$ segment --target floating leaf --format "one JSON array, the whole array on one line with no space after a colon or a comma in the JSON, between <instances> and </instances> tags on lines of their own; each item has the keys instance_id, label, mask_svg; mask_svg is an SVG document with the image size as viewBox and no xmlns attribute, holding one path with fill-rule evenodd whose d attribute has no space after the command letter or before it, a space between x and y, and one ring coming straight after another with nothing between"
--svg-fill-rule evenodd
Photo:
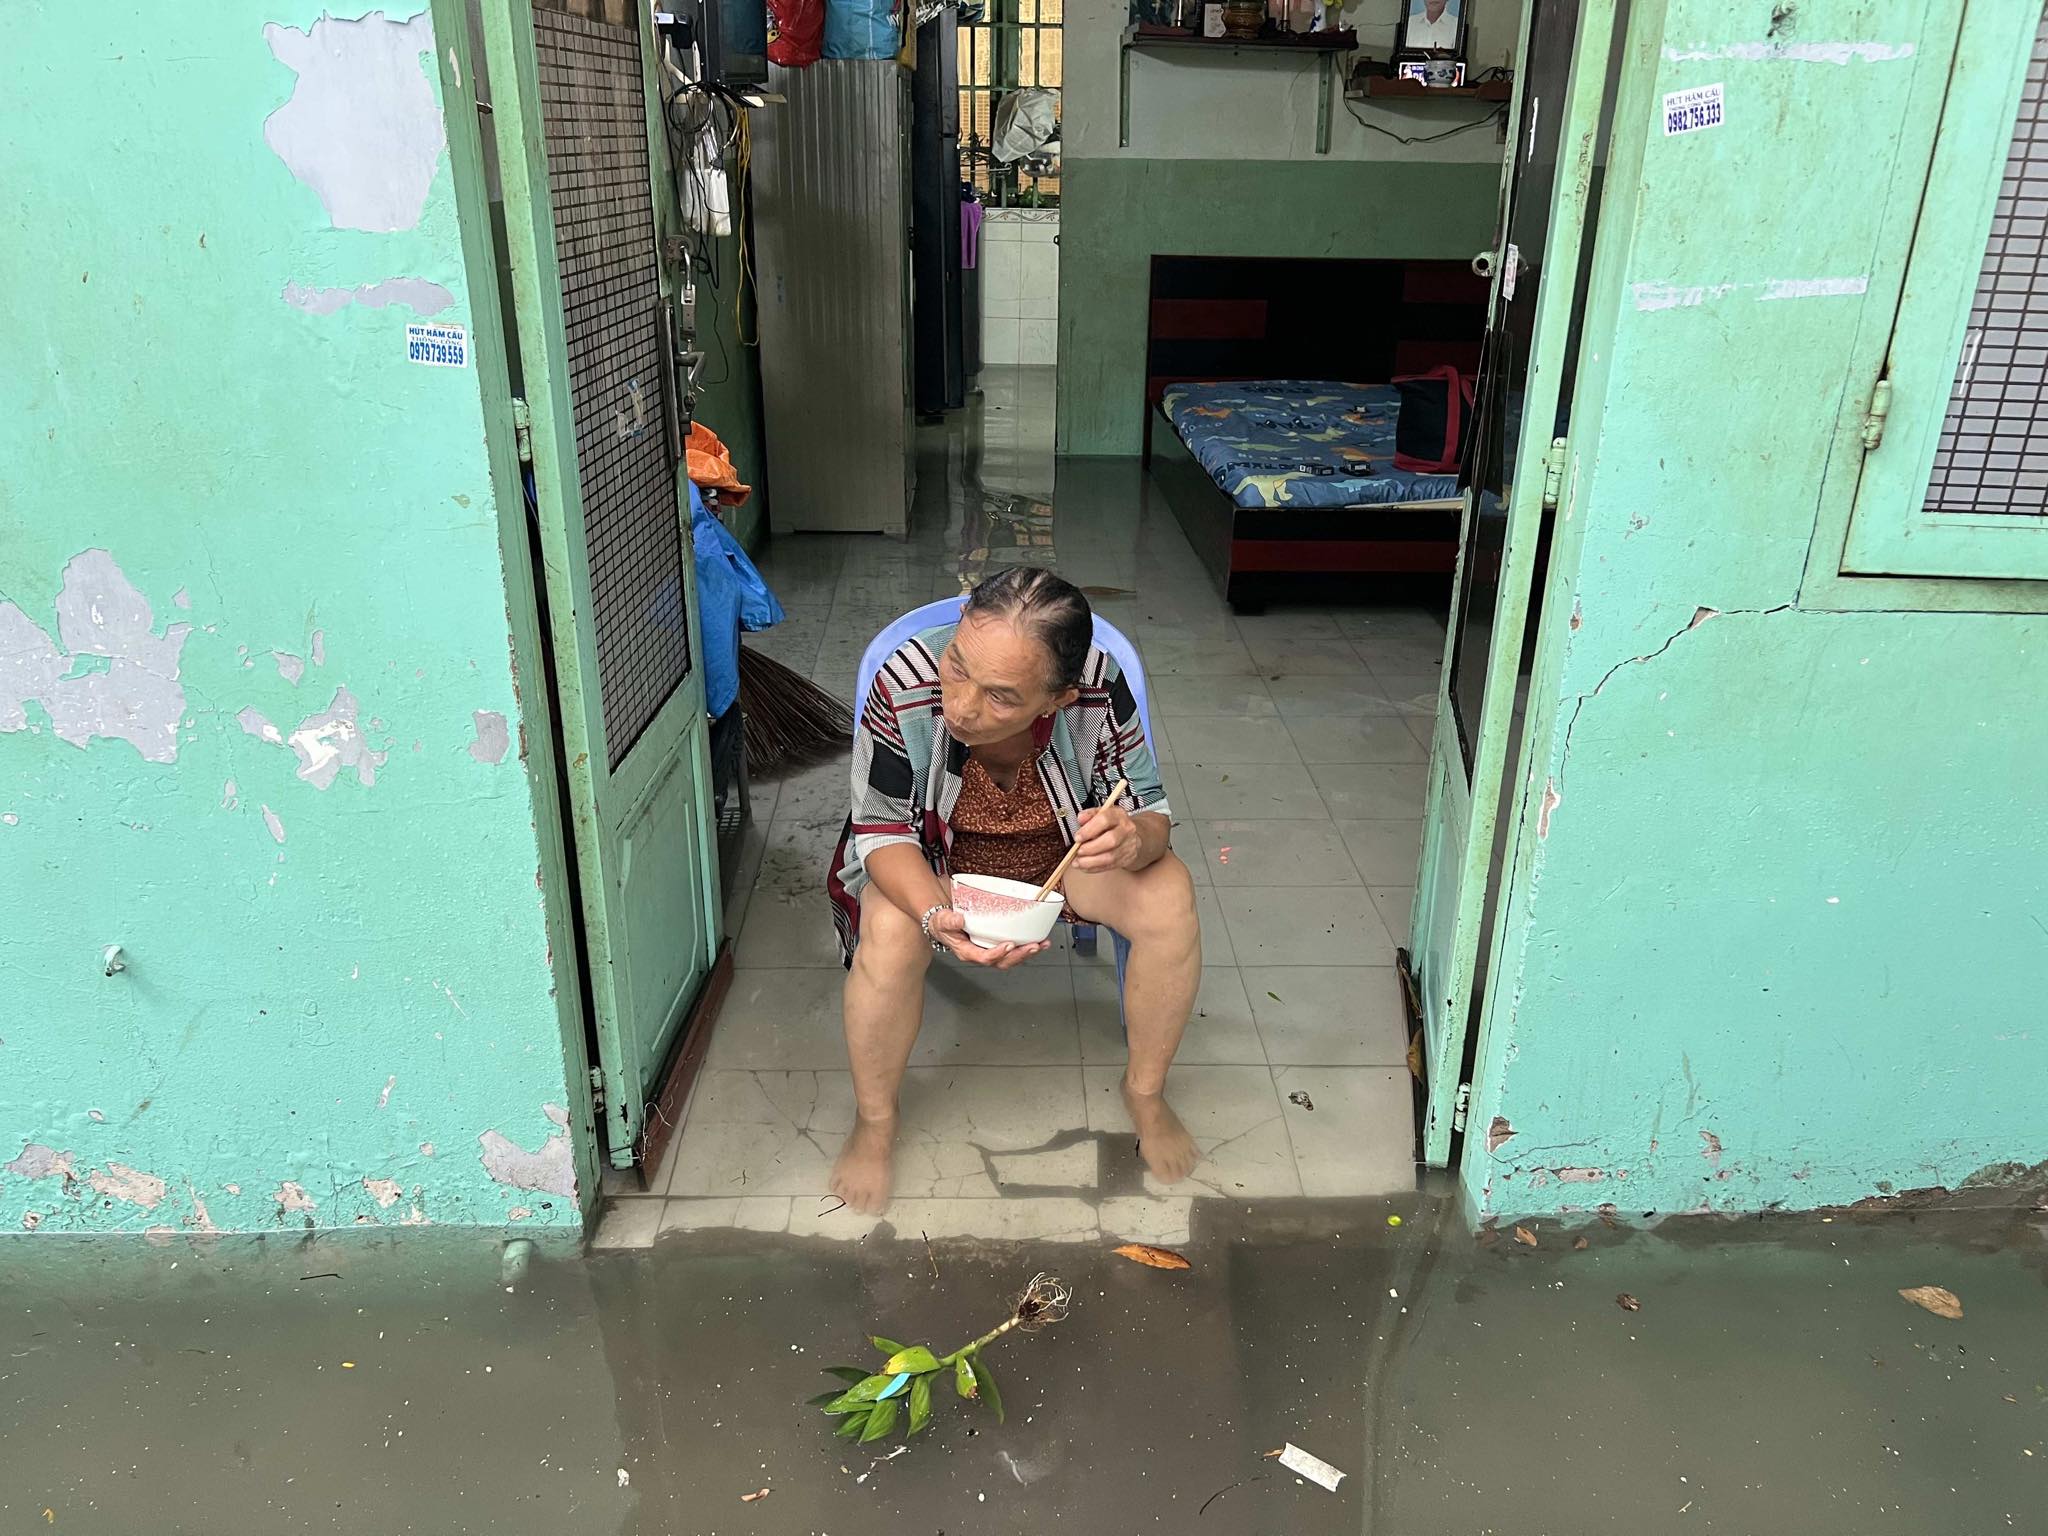
<instances>
[{"instance_id":1,"label":"floating leaf","mask_svg":"<svg viewBox=\"0 0 2048 1536\"><path fill-rule=\"evenodd\" d=\"M1192 1268L1191 1262L1181 1254L1172 1250L1141 1243L1129 1243L1111 1250L1117 1255L1146 1266L1169 1270L1188 1270Z\"/></svg>"},{"instance_id":2,"label":"floating leaf","mask_svg":"<svg viewBox=\"0 0 2048 1536\"><path fill-rule=\"evenodd\" d=\"M1922 1286L1900 1289L1898 1293L1901 1297L1937 1316L1951 1320L1960 1320L1963 1315L1962 1303L1954 1293L1940 1286Z\"/></svg>"},{"instance_id":3,"label":"floating leaf","mask_svg":"<svg viewBox=\"0 0 2048 1536\"><path fill-rule=\"evenodd\" d=\"M867 1377L867 1373L860 1368L851 1366L832 1366L824 1368L826 1374L833 1376L851 1385L856 1385Z\"/></svg>"},{"instance_id":4,"label":"floating leaf","mask_svg":"<svg viewBox=\"0 0 2048 1536\"><path fill-rule=\"evenodd\" d=\"M912 1385L909 1398L909 1413L908 1434L913 1436L925 1428L930 1420L932 1408L932 1373L927 1373L916 1378Z\"/></svg>"},{"instance_id":5,"label":"floating leaf","mask_svg":"<svg viewBox=\"0 0 2048 1536\"><path fill-rule=\"evenodd\" d=\"M1641 1310L1641 1304L1637 1298L1628 1292L1617 1293L1616 1300L1617 1304L1623 1309L1630 1312L1637 1312Z\"/></svg>"},{"instance_id":6,"label":"floating leaf","mask_svg":"<svg viewBox=\"0 0 2048 1536\"><path fill-rule=\"evenodd\" d=\"M1589 1239L1584 1236L1580 1236L1574 1241L1573 1246L1574 1251L1582 1251L1588 1249L1590 1245Z\"/></svg>"},{"instance_id":7,"label":"floating leaf","mask_svg":"<svg viewBox=\"0 0 2048 1536\"><path fill-rule=\"evenodd\" d=\"M869 1404L883 1396L898 1379L897 1374L883 1373L866 1377L836 1400L837 1406L828 1407L827 1411L845 1411L858 1406Z\"/></svg>"},{"instance_id":8,"label":"floating leaf","mask_svg":"<svg viewBox=\"0 0 2048 1536\"><path fill-rule=\"evenodd\" d=\"M905 1346L889 1339L879 1336L871 1336L871 1342L877 1350L886 1356L893 1356L901 1352Z\"/></svg>"},{"instance_id":9,"label":"floating leaf","mask_svg":"<svg viewBox=\"0 0 2048 1536\"><path fill-rule=\"evenodd\" d=\"M860 1436L860 1443L868 1443L882 1438L892 1431L899 1417L899 1405L894 1399L878 1403L870 1414L867 1425Z\"/></svg>"},{"instance_id":10,"label":"floating leaf","mask_svg":"<svg viewBox=\"0 0 2048 1536\"><path fill-rule=\"evenodd\" d=\"M969 1358L964 1357L955 1363L955 1382L957 1394L964 1399L976 1399L980 1393Z\"/></svg>"},{"instance_id":11,"label":"floating leaf","mask_svg":"<svg viewBox=\"0 0 2048 1536\"><path fill-rule=\"evenodd\" d=\"M995 1413L999 1424L1006 1420L1001 1396L993 1372L977 1355L969 1358L978 1389L978 1397L988 1403Z\"/></svg>"},{"instance_id":12,"label":"floating leaf","mask_svg":"<svg viewBox=\"0 0 2048 1536\"><path fill-rule=\"evenodd\" d=\"M772 1490L764 1487L756 1492L742 1495L740 1501L752 1504L763 1500L769 1496Z\"/></svg>"},{"instance_id":13,"label":"floating leaf","mask_svg":"<svg viewBox=\"0 0 2048 1536\"><path fill-rule=\"evenodd\" d=\"M915 1346L903 1349L893 1354L884 1367L885 1371L919 1373L935 1370L939 1367L939 1360L927 1346Z\"/></svg>"},{"instance_id":14,"label":"floating leaf","mask_svg":"<svg viewBox=\"0 0 2048 1536\"><path fill-rule=\"evenodd\" d=\"M1517 1243L1534 1248L1539 1246L1537 1237L1530 1229L1524 1226L1518 1225L1514 1228L1514 1238Z\"/></svg>"},{"instance_id":15,"label":"floating leaf","mask_svg":"<svg viewBox=\"0 0 2048 1536\"><path fill-rule=\"evenodd\" d=\"M1278 1003L1282 1001L1278 994L1270 990L1268 990L1266 995L1272 1000Z\"/></svg>"},{"instance_id":16,"label":"floating leaf","mask_svg":"<svg viewBox=\"0 0 2048 1536\"><path fill-rule=\"evenodd\" d=\"M851 1438L862 1433L868 1421L870 1410L864 1408L856 1412L849 1413L834 1432L836 1438Z\"/></svg>"},{"instance_id":17,"label":"floating leaf","mask_svg":"<svg viewBox=\"0 0 2048 1536\"><path fill-rule=\"evenodd\" d=\"M827 1391L808 1400L806 1405L820 1407L836 1403L843 1394L837 1391Z\"/></svg>"}]
</instances>

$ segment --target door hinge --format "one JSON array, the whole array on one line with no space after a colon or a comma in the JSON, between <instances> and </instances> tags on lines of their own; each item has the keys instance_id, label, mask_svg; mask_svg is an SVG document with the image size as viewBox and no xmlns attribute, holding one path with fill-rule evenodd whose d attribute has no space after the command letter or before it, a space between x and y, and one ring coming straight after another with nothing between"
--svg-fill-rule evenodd
<instances>
[{"instance_id":1,"label":"door hinge","mask_svg":"<svg viewBox=\"0 0 2048 1536\"><path fill-rule=\"evenodd\" d=\"M1555 437L1543 460L1543 473L1542 505L1546 508L1554 508L1558 505L1563 489L1565 472L1568 460L1568 439L1564 437Z\"/></svg>"},{"instance_id":2,"label":"door hinge","mask_svg":"<svg viewBox=\"0 0 2048 1536\"><path fill-rule=\"evenodd\" d=\"M1454 1132L1462 1133L1466 1128L1471 1092L1471 1083L1465 1082L1460 1084L1457 1090L1453 1115L1452 1128Z\"/></svg>"},{"instance_id":3,"label":"door hinge","mask_svg":"<svg viewBox=\"0 0 2048 1536\"><path fill-rule=\"evenodd\" d=\"M605 1075L601 1067L592 1067L589 1072L589 1077L592 1093L594 1118L601 1123L606 1112L606 1098Z\"/></svg>"},{"instance_id":4,"label":"door hinge","mask_svg":"<svg viewBox=\"0 0 2048 1536\"><path fill-rule=\"evenodd\" d=\"M512 403L518 461L527 465L533 463L531 431L531 417L529 405L522 397L513 397Z\"/></svg>"},{"instance_id":5,"label":"door hinge","mask_svg":"<svg viewBox=\"0 0 2048 1536\"><path fill-rule=\"evenodd\" d=\"M1861 438L1866 452L1874 451L1882 441L1891 401L1892 389L1890 378L1886 377L1877 381L1873 388L1861 431Z\"/></svg>"}]
</instances>

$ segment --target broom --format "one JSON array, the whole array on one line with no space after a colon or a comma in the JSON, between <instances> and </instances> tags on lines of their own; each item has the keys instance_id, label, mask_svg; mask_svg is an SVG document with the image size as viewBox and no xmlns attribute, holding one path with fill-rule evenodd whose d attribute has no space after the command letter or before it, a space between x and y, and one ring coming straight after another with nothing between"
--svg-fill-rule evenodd
<instances>
[{"instance_id":1,"label":"broom","mask_svg":"<svg viewBox=\"0 0 2048 1536\"><path fill-rule=\"evenodd\" d=\"M784 764L809 762L843 749L852 741L853 723L852 708L798 672L743 645L739 649L740 694L749 775L763 775Z\"/></svg>"}]
</instances>

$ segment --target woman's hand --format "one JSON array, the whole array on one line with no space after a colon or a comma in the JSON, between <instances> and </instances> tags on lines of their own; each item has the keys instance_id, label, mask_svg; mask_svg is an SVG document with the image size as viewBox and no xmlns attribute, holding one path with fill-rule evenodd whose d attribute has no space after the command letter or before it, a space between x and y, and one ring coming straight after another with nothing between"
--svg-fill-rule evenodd
<instances>
[{"instance_id":1,"label":"woman's hand","mask_svg":"<svg viewBox=\"0 0 2048 1536\"><path fill-rule=\"evenodd\" d=\"M1006 943L984 948L968 937L964 915L949 907L934 913L930 920L929 929L931 937L964 963L1001 970L1011 969L1051 947L1048 942L1025 945Z\"/></svg>"},{"instance_id":2,"label":"woman's hand","mask_svg":"<svg viewBox=\"0 0 2048 1536\"><path fill-rule=\"evenodd\" d=\"M1144 857L1143 841L1132 816L1116 803L1082 811L1077 822L1077 853L1072 867L1087 872L1099 872L1117 869L1129 870L1138 867Z\"/></svg>"}]
</instances>

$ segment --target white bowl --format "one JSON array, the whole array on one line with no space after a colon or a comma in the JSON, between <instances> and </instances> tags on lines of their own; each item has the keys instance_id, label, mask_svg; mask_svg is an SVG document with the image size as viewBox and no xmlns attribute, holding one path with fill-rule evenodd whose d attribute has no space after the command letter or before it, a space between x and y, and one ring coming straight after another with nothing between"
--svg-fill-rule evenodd
<instances>
[{"instance_id":1,"label":"white bowl","mask_svg":"<svg viewBox=\"0 0 2048 1536\"><path fill-rule=\"evenodd\" d=\"M1001 944L1030 945L1046 941L1064 906L1064 897L1056 890L1034 904L1036 885L976 874L956 874L952 877L955 907L962 913L969 938L986 948ZM977 901L977 896L984 893L1006 899L993 902Z\"/></svg>"}]
</instances>

